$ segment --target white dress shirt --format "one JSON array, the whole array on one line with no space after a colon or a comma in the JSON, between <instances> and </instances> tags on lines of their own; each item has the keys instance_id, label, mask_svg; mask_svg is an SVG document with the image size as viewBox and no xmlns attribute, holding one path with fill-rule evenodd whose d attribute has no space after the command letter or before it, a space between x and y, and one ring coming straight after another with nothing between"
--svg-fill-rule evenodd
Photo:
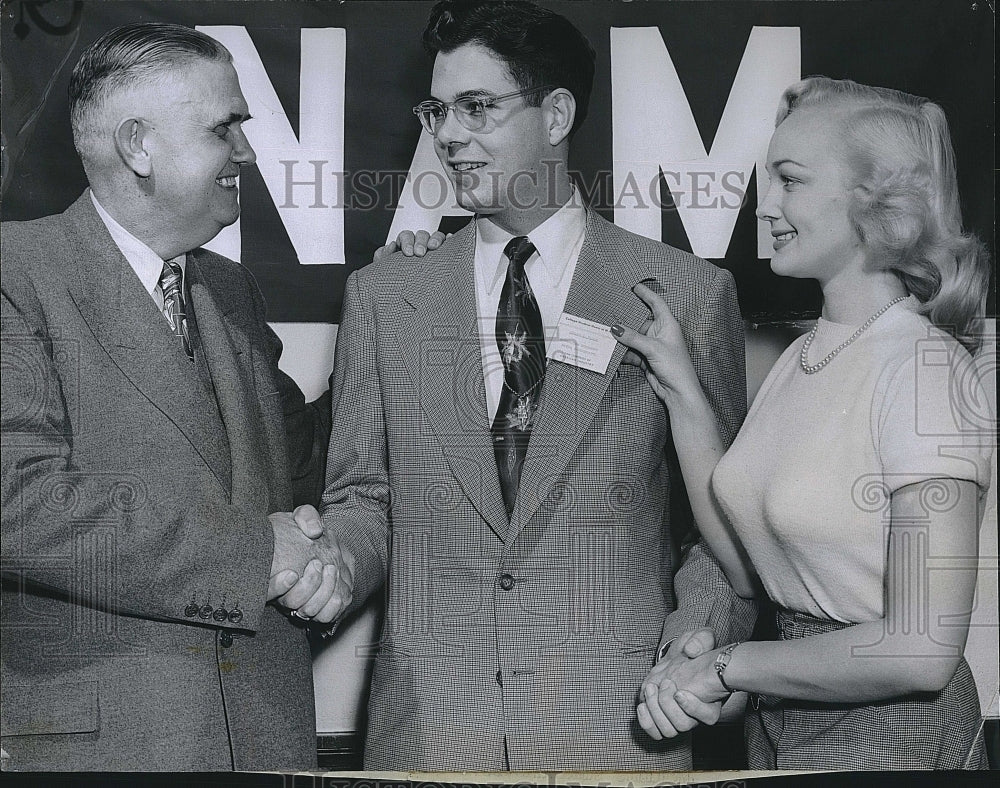
<instances>
[{"instance_id":1,"label":"white dress shirt","mask_svg":"<svg viewBox=\"0 0 1000 788\"><path fill-rule=\"evenodd\" d=\"M105 210L91 190L90 196L100 218L107 228L112 239L136 274L144 288L151 296L164 318L170 323L170 318L164 310L164 296L159 283L164 263L162 259L146 245L126 230ZM186 255L183 254L171 259L180 265L182 273L182 289L186 272Z\"/></svg>"},{"instance_id":2,"label":"white dress shirt","mask_svg":"<svg viewBox=\"0 0 1000 788\"><path fill-rule=\"evenodd\" d=\"M562 314L584 238L586 225L586 212L576 190L573 197L554 214L527 235L536 250L524 267L540 310L547 349L557 336L557 327ZM492 423L499 405L504 376L504 368L495 336L495 327L500 298L508 268L508 260L503 250L513 236L485 218L478 218L476 224L476 248L475 257L477 314L481 344L486 400L489 419Z\"/></svg>"}]
</instances>

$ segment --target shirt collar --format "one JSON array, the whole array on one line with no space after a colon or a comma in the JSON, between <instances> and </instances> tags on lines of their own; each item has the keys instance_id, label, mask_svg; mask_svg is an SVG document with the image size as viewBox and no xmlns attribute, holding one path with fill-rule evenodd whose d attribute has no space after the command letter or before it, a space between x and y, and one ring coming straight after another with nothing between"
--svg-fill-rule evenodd
<instances>
[{"instance_id":1,"label":"shirt collar","mask_svg":"<svg viewBox=\"0 0 1000 788\"><path fill-rule=\"evenodd\" d=\"M107 228L112 239L137 275L145 290L152 295L159 283L164 261L145 244L120 225L104 208L91 189L90 196L99 216ZM185 272L186 256L182 254L172 260L179 263L183 272Z\"/></svg>"},{"instance_id":2,"label":"shirt collar","mask_svg":"<svg viewBox=\"0 0 1000 788\"><path fill-rule=\"evenodd\" d=\"M571 198L555 213L527 234L538 253L538 260L550 281L554 284L560 281L586 228L586 212L578 192L574 187ZM489 289L502 280L506 272L506 259L503 253L506 244L515 236L483 217L477 217L476 223L477 245L477 257L482 263L477 272Z\"/></svg>"}]
</instances>

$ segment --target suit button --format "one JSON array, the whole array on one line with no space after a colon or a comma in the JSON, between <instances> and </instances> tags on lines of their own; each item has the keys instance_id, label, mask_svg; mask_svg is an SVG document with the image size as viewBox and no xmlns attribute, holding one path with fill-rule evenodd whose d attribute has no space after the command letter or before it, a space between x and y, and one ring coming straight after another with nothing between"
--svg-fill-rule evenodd
<instances>
[{"instance_id":1,"label":"suit button","mask_svg":"<svg viewBox=\"0 0 1000 788\"><path fill-rule=\"evenodd\" d=\"M213 609L210 605L206 604L201 607L198 612L199 617L203 619L209 619L212 615Z\"/></svg>"},{"instance_id":2,"label":"suit button","mask_svg":"<svg viewBox=\"0 0 1000 788\"><path fill-rule=\"evenodd\" d=\"M496 683L497 683L499 687L503 688L502 671L498 669L498 670L495 677L496 679Z\"/></svg>"},{"instance_id":3,"label":"suit button","mask_svg":"<svg viewBox=\"0 0 1000 788\"><path fill-rule=\"evenodd\" d=\"M510 590L514 587L515 581L514 577L507 573L505 573L500 576L499 580L499 584L502 589L506 591Z\"/></svg>"},{"instance_id":4,"label":"suit button","mask_svg":"<svg viewBox=\"0 0 1000 788\"><path fill-rule=\"evenodd\" d=\"M241 610L235 607L228 615L228 619L230 622L235 624L240 622L243 618L243 614Z\"/></svg>"},{"instance_id":5,"label":"suit button","mask_svg":"<svg viewBox=\"0 0 1000 788\"><path fill-rule=\"evenodd\" d=\"M227 648L231 646L233 642L233 638L232 634L227 631L222 631L220 634L220 643L222 647Z\"/></svg>"},{"instance_id":6,"label":"suit button","mask_svg":"<svg viewBox=\"0 0 1000 788\"><path fill-rule=\"evenodd\" d=\"M199 609L198 605L194 603L189 603L184 609L184 615L187 617L192 618L198 615Z\"/></svg>"},{"instance_id":7,"label":"suit button","mask_svg":"<svg viewBox=\"0 0 1000 788\"><path fill-rule=\"evenodd\" d=\"M212 615L213 619L217 622L222 622L227 620L228 616L228 611L221 607L214 611Z\"/></svg>"}]
</instances>

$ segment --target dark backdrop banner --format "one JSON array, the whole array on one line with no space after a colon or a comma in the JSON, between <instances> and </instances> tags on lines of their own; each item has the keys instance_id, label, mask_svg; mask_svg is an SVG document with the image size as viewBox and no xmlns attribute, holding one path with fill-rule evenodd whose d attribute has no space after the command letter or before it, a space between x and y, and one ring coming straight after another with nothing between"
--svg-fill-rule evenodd
<instances>
[{"instance_id":1,"label":"dark backdrop banner","mask_svg":"<svg viewBox=\"0 0 1000 788\"><path fill-rule=\"evenodd\" d=\"M457 209L410 107L428 96L432 63L418 42L431 2L57 2L4 2L2 15L2 219L29 219L64 210L85 188L85 176L72 148L65 90L71 69L83 49L112 26L137 21L169 21L198 27L230 47L254 118L245 128L259 160L241 176L242 219L211 246L249 266L264 289L274 322L337 323L345 276L370 260L373 250L403 228L456 228L469 216ZM778 278L769 272L766 228L754 215L764 153L781 89L802 75L821 74L888 86L930 97L944 106L954 133L966 223L993 247L993 16L987 3L952 1L845 2L544 2L570 18L588 35L598 54L597 78L589 118L574 141L572 163L580 188L602 214L625 227L704 256L735 273L744 316L756 322L783 321L816 315L819 290L810 282Z\"/></svg>"}]
</instances>

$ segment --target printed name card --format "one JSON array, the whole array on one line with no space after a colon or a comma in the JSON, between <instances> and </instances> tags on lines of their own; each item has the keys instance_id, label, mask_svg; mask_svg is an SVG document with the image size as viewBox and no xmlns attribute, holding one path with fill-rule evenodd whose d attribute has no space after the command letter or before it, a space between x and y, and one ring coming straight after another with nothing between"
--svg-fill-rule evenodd
<instances>
[{"instance_id":1,"label":"printed name card","mask_svg":"<svg viewBox=\"0 0 1000 788\"><path fill-rule=\"evenodd\" d=\"M601 374L605 373L613 353L618 343L615 337L611 334L609 326L564 312L560 318L555 339L549 343L547 357L553 360L587 369Z\"/></svg>"}]
</instances>

